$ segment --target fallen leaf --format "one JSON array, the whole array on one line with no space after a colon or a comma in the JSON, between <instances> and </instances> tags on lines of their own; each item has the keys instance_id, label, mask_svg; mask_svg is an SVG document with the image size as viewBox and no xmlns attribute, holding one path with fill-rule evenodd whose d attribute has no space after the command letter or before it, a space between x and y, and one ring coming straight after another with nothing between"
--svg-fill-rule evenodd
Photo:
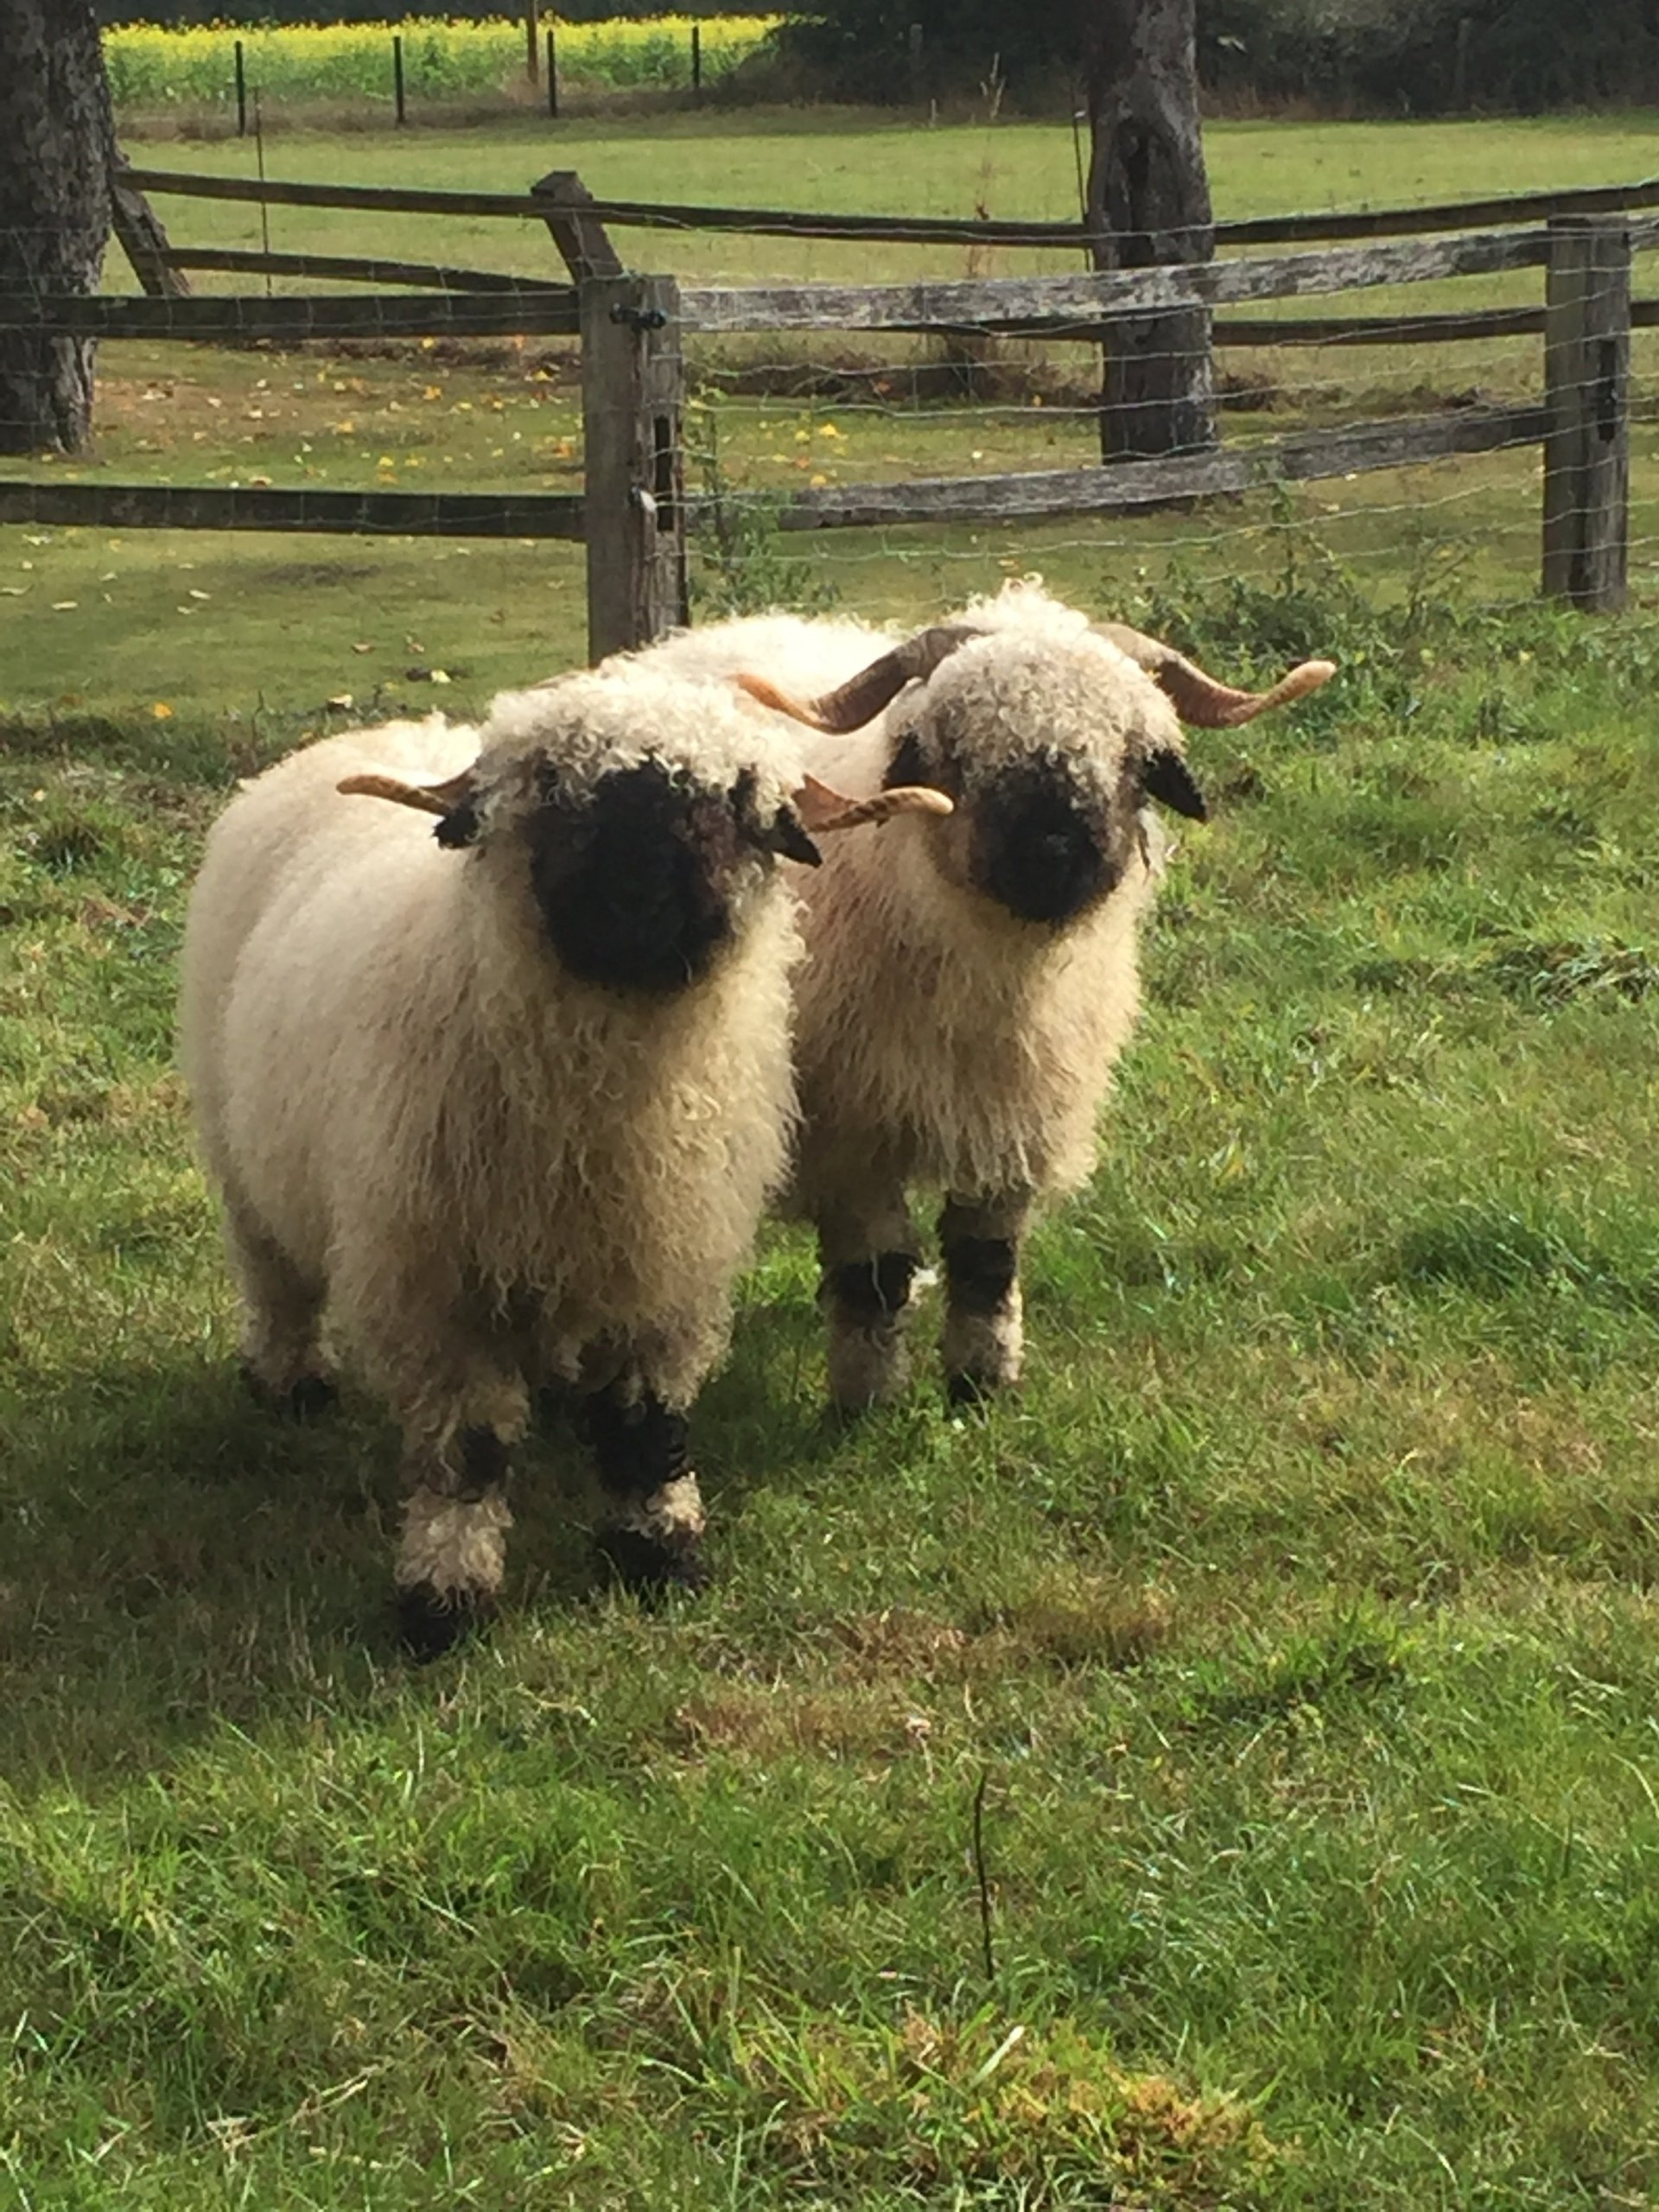
<instances>
[{"instance_id":1,"label":"fallen leaf","mask_svg":"<svg viewBox=\"0 0 1659 2212\"><path fill-rule=\"evenodd\" d=\"M158 720L173 719L175 711L171 705L164 702L158 702L153 704L151 711L153 717Z\"/></svg>"},{"instance_id":2,"label":"fallen leaf","mask_svg":"<svg viewBox=\"0 0 1659 2212\"><path fill-rule=\"evenodd\" d=\"M200 601L207 601L211 598L211 594L196 588L188 588L188 594L191 599Z\"/></svg>"},{"instance_id":3,"label":"fallen leaf","mask_svg":"<svg viewBox=\"0 0 1659 2212\"><path fill-rule=\"evenodd\" d=\"M366 642L359 642L353 645L351 650L355 653L361 655L366 655L374 650L373 644Z\"/></svg>"},{"instance_id":4,"label":"fallen leaf","mask_svg":"<svg viewBox=\"0 0 1659 2212\"><path fill-rule=\"evenodd\" d=\"M342 712L351 710L355 704L353 695L348 692L341 692L327 699L324 703L329 709Z\"/></svg>"},{"instance_id":5,"label":"fallen leaf","mask_svg":"<svg viewBox=\"0 0 1659 2212\"><path fill-rule=\"evenodd\" d=\"M79 602L74 601L65 601L52 603L53 611L73 611L78 607Z\"/></svg>"}]
</instances>

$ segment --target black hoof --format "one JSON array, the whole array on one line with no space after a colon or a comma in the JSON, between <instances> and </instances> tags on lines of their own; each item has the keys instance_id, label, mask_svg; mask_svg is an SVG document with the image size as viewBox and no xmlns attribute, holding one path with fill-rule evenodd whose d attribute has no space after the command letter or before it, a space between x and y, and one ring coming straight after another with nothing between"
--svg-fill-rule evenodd
<instances>
[{"instance_id":1,"label":"black hoof","mask_svg":"<svg viewBox=\"0 0 1659 2212\"><path fill-rule=\"evenodd\" d=\"M696 1594L708 1587L712 1576L699 1540L688 1535L667 1542L626 1527L608 1527L597 1531L595 1541L600 1555L622 1586L646 1598L656 1598L676 1587Z\"/></svg>"},{"instance_id":2,"label":"black hoof","mask_svg":"<svg viewBox=\"0 0 1659 2212\"><path fill-rule=\"evenodd\" d=\"M984 1411L1008 1386L969 1371L950 1373L946 1378L947 1402L954 1409Z\"/></svg>"},{"instance_id":3,"label":"black hoof","mask_svg":"<svg viewBox=\"0 0 1659 2212\"><path fill-rule=\"evenodd\" d=\"M258 1407L282 1418L303 1424L315 1421L333 1408L339 1398L338 1386L332 1379L321 1375L303 1375L285 1391L274 1390L245 1361L240 1367L241 1378L251 1397Z\"/></svg>"},{"instance_id":4,"label":"black hoof","mask_svg":"<svg viewBox=\"0 0 1659 2212\"><path fill-rule=\"evenodd\" d=\"M480 1630L493 1613L493 1605L474 1593L440 1590L427 1581L398 1590L397 1598L400 1637L413 1659L423 1664L435 1660Z\"/></svg>"},{"instance_id":5,"label":"black hoof","mask_svg":"<svg viewBox=\"0 0 1659 2212\"><path fill-rule=\"evenodd\" d=\"M307 1423L321 1417L333 1410L339 1402L339 1386L329 1377L320 1374L300 1377L287 1393L280 1408L286 1416L302 1423Z\"/></svg>"}]
</instances>

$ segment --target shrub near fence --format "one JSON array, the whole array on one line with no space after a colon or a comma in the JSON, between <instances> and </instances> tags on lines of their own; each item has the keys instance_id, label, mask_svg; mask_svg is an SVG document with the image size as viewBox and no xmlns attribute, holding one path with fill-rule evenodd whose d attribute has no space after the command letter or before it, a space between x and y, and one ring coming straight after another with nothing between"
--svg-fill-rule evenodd
<instances>
[{"instance_id":1,"label":"shrub near fence","mask_svg":"<svg viewBox=\"0 0 1659 2212\"><path fill-rule=\"evenodd\" d=\"M230 105L235 98L234 50L238 41L244 48L248 83L270 101L391 99L391 36L402 36L405 83L411 99L432 100L499 92L524 81L526 43L523 21L448 22L411 19L398 22L239 29L219 23L181 29L141 23L108 29L103 42L112 96L118 107L168 107L190 103ZM692 29L698 30L702 80L708 84L731 72L775 27L776 16L664 16L557 25L559 69L564 80L607 90L682 89L692 84Z\"/></svg>"}]
</instances>

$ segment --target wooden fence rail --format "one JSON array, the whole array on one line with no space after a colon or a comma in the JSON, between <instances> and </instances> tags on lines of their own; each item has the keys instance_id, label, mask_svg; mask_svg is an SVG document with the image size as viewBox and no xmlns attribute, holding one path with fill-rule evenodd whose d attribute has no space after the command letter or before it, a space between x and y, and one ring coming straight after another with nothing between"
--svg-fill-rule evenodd
<instances>
[{"instance_id":1,"label":"wooden fence rail","mask_svg":"<svg viewBox=\"0 0 1659 2212\"><path fill-rule=\"evenodd\" d=\"M1096 241L1122 243L1139 234L1090 232L1082 222L822 214L730 207L596 199L591 205L595 219L613 227L726 232L756 235L912 244L957 243L1079 251ZM1503 196L1454 203L1249 219L1215 224L1214 238L1222 246L1329 239L1357 239L1461 230L1491 225L1541 223L1558 216L1605 214L1659 207L1659 178L1625 186ZM130 170L130 181L140 190L170 195L420 214L535 219L544 213L532 195L233 178L146 168Z\"/></svg>"},{"instance_id":2,"label":"wooden fence rail","mask_svg":"<svg viewBox=\"0 0 1659 2212\"><path fill-rule=\"evenodd\" d=\"M576 494L450 493L330 490L314 487L132 486L0 480L0 522L118 529L150 528L424 537L584 540L585 500Z\"/></svg>"},{"instance_id":3,"label":"wooden fence rail","mask_svg":"<svg viewBox=\"0 0 1659 2212\"><path fill-rule=\"evenodd\" d=\"M575 334L581 329L575 287L517 287L512 292L288 296L276 296L205 295L179 298L113 296L88 296L0 292L0 331L29 327L55 334L103 340L167 339L242 344L264 340L289 344L307 340Z\"/></svg>"},{"instance_id":4,"label":"wooden fence rail","mask_svg":"<svg viewBox=\"0 0 1659 2212\"><path fill-rule=\"evenodd\" d=\"M596 659L686 620L687 535L711 503L687 499L682 480L686 335L702 332L842 328L1094 336L1116 319L1185 306L1298 297L1540 265L1548 268L1543 405L1478 408L1403 421L1365 423L1110 467L817 488L798 493L781 508L781 526L792 531L1097 514L1243 492L1267 481L1326 479L1541 442L1545 453L1544 588L1584 607L1617 607L1624 598L1628 493L1630 276L1632 249L1659 240L1659 220L1594 214L1556 216L1548 227L1091 275L883 286L691 287L623 273L593 203L573 176L545 179L523 208L544 221L580 283L355 296L47 298L16 292L0 295L0 330L23 327L112 339L276 340L580 334L587 475L583 495L462 494L0 482L0 519L135 527L326 531L578 539L587 545L590 652Z\"/></svg>"},{"instance_id":5,"label":"wooden fence rail","mask_svg":"<svg viewBox=\"0 0 1659 2212\"><path fill-rule=\"evenodd\" d=\"M1483 453L1544 440L1552 419L1547 407L1514 405L1345 426L1166 459L1148 459L1067 471L1046 471L829 487L799 492L779 512L780 527L791 531L917 523L991 522L1067 514L1102 514L1198 498L1239 493L1274 481L1317 480Z\"/></svg>"}]
</instances>

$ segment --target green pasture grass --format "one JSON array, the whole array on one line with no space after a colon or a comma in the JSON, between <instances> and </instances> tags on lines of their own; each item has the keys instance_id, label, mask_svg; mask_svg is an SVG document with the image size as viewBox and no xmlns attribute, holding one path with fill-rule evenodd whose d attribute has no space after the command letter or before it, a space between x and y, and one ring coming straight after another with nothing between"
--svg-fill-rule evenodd
<instances>
[{"instance_id":1,"label":"green pasture grass","mask_svg":"<svg viewBox=\"0 0 1659 2212\"><path fill-rule=\"evenodd\" d=\"M292 742L298 717L29 711L0 723L0 2011L10 2044L0 2121L0 2202L23 2207L876 2206L1606 2207L1659 2189L1656 1491L1659 1211L1652 1173L1659 817L1650 626L1411 597L1390 615L1319 561L1206 588L1175 563L1126 610L1244 675L1313 626L1345 664L1338 683L1284 722L1192 740L1216 821L1184 836L1148 941L1149 1001L1090 1190L1043 1228L1032 1255L1029 1383L983 1420L951 1417L926 1373L906 1406L849 1430L826 1426L808 1247L772 1230L746 1284L734 1352L698 1420L721 1581L708 1600L648 1616L594 1584L581 1460L559 1433L529 1452L505 1616L486 1644L424 1672L398 1659L385 1607L395 1440L359 1393L321 1427L272 1427L238 1393L230 1299L170 1058L174 953L200 834L232 783ZM971 1840L980 1789L991 1971Z\"/></svg>"}]
</instances>

